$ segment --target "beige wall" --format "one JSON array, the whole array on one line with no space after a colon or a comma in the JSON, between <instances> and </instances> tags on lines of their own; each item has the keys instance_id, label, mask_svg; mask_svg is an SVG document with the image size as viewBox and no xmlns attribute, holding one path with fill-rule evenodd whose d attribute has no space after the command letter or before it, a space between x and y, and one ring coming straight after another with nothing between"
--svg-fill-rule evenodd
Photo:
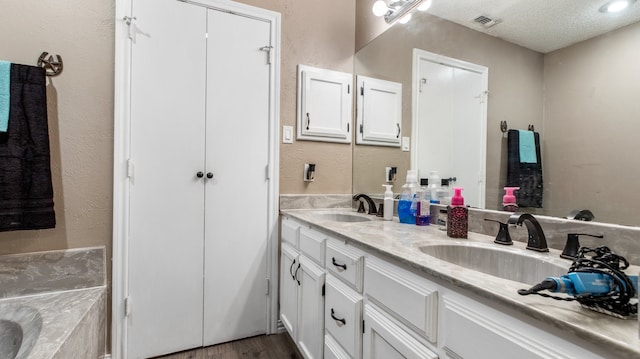
<instances>
[{"instance_id":1,"label":"beige wall","mask_svg":"<svg viewBox=\"0 0 640 359\"><path fill-rule=\"evenodd\" d=\"M638 190L640 142L637 137L640 132L640 54L638 43L640 36L640 22L599 37L547 54L544 61L545 97L543 147L545 192L544 201L546 209L552 215L565 216L571 209L586 208L593 210L598 221L632 225L639 225L637 211L640 195Z\"/></svg>"},{"instance_id":2,"label":"beige wall","mask_svg":"<svg viewBox=\"0 0 640 359\"><path fill-rule=\"evenodd\" d=\"M282 13L281 90L281 125L296 126L296 69L298 64L303 64L333 70L351 73L353 69L353 58L355 38L355 0L241 0L245 3L276 11ZM316 194L321 193L350 194L352 183L351 169L352 155L351 145L309 141L298 141L294 139L294 144L280 144L280 194ZM316 163L315 182L302 181L304 163Z\"/></svg>"},{"instance_id":3,"label":"beige wall","mask_svg":"<svg viewBox=\"0 0 640 359\"><path fill-rule=\"evenodd\" d=\"M42 51L62 55L65 67L62 75L48 80L47 95L48 99L52 170L57 229L36 231L0 232L0 254L15 253L103 245L107 247L107 257L111 258L112 230L114 45L115 1L0 0L0 59L34 65ZM272 1L244 0L242 2L282 13L281 90L281 125L295 125L296 93L296 67L299 63L347 72L352 72L355 31L355 0L276 0ZM280 193L351 193L351 146L296 140L292 145L281 145ZM303 163L317 163L316 181L307 187L302 182ZM111 268L108 260L108 276L110 281Z\"/></svg>"},{"instance_id":4,"label":"beige wall","mask_svg":"<svg viewBox=\"0 0 640 359\"><path fill-rule=\"evenodd\" d=\"M355 73L403 83L403 136L411 136L412 85L411 81L412 61L412 49L416 48L489 67L489 92L487 124L487 190L486 195L488 208L498 208L501 202L506 175L506 140L500 130L500 121L506 120L510 128L526 128L530 124L542 129L543 69L543 55L538 53L425 13L415 12L412 20L404 25L396 24L358 52L355 57ZM354 147L354 192L380 193L385 166L398 165L398 177L393 192L398 192L405 180L406 171L410 165L410 152L401 152L399 148L386 148L359 145Z\"/></svg>"},{"instance_id":5,"label":"beige wall","mask_svg":"<svg viewBox=\"0 0 640 359\"><path fill-rule=\"evenodd\" d=\"M58 77L49 77L47 88L52 174L57 227L53 229L34 231L0 232L0 254L36 251L101 245L105 245L110 256L112 227L113 127L114 19L114 2L94 0L86 1L75 1L29 0L21 1L1 0L0 5L0 58L17 63L35 65L40 54L44 51L63 56L64 70Z\"/></svg>"},{"instance_id":6,"label":"beige wall","mask_svg":"<svg viewBox=\"0 0 640 359\"><path fill-rule=\"evenodd\" d=\"M375 16L372 11L372 6L378 0L356 0L356 17L355 50L356 52L366 46L371 41L390 27L384 20L383 18Z\"/></svg>"},{"instance_id":7,"label":"beige wall","mask_svg":"<svg viewBox=\"0 0 640 359\"><path fill-rule=\"evenodd\" d=\"M65 68L60 76L49 79L47 90L48 97L53 179L58 228L49 230L9 232L0 233L0 254L101 245L111 249L112 213L114 28L114 1L20 1L0 0L0 58L18 63L35 64L42 50L63 56ZM271 1L243 0L242 2L280 12L282 16L281 87L281 125L295 125L296 95L296 67L299 63L347 72L352 72L355 31L355 0L316 0L308 1L286 0ZM281 145L281 193L351 193L351 145L296 141L290 145ZM303 163L317 163L316 181L309 186L302 182Z\"/></svg>"}]
</instances>

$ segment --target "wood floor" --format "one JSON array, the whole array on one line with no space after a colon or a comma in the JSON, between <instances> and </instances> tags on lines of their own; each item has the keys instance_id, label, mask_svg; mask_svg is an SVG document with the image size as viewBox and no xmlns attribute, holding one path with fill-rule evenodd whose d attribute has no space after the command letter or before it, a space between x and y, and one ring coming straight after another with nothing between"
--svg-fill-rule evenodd
<instances>
[{"instance_id":1,"label":"wood floor","mask_svg":"<svg viewBox=\"0 0 640 359\"><path fill-rule=\"evenodd\" d=\"M258 336L213 346L186 351L165 356L157 357L154 359L242 359L249 358L272 359L303 359L287 332L282 334Z\"/></svg>"}]
</instances>

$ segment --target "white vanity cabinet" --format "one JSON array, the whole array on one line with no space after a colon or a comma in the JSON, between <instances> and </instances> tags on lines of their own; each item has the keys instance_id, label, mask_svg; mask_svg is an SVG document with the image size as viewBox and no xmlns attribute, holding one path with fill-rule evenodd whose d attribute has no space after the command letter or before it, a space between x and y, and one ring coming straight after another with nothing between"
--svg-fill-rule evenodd
<instances>
[{"instance_id":1,"label":"white vanity cabinet","mask_svg":"<svg viewBox=\"0 0 640 359\"><path fill-rule=\"evenodd\" d=\"M325 270L322 266L324 257L324 247L325 235L287 217L283 217L282 228L280 303L280 317L283 324L306 359L319 359L323 357L324 315L324 304L323 289L325 282ZM297 244L297 248L291 244Z\"/></svg>"},{"instance_id":2,"label":"white vanity cabinet","mask_svg":"<svg viewBox=\"0 0 640 359\"><path fill-rule=\"evenodd\" d=\"M519 316L515 317L501 311L501 304L486 303L472 298L473 295L446 281L441 282L394 259L384 257L350 243L289 219L283 219L282 231L281 284L281 319L305 358L350 359L368 358L382 359L405 358L427 359L496 358L602 358L597 353L606 353L606 349L578 340L568 339L558 332L552 333L540 328L541 323L531 323ZM291 243L299 244L296 249Z\"/></svg>"}]
</instances>

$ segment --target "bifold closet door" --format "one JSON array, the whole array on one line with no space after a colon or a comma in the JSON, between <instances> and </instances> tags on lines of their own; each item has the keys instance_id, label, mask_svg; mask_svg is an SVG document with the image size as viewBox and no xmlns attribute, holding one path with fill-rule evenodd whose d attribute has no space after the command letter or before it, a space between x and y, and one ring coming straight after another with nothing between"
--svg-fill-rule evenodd
<instances>
[{"instance_id":1,"label":"bifold closet door","mask_svg":"<svg viewBox=\"0 0 640 359\"><path fill-rule=\"evenodd\" d=\"M268 187L267 170L269 150L269 103L270 69L268 47L270 43L270 23L256 19L213 10L208 10L207 70L206 158L207 170L214 176L206 185L206 192L204 330L204 344L209 345L265 333L267 326L266 248L268 237Z\"/></svg>"},{"instance_id":2,"label":"bifold closet door","mask_svg":"<svg viewBox=\"0 0 640 359\"><path fill-rule=\"evenodd\" d=\"M206 178L198 178L197 172L204 171L205 135L206 37L206 9L177 1L159 0L136 0L134 4L135 23L132 27L131 102L131 137L130 208L128 246L128 305L129 309L126 344L129 358L145 358L195 347L202 346L203 289L204 185Z\"/></svg>"}]
</instances>

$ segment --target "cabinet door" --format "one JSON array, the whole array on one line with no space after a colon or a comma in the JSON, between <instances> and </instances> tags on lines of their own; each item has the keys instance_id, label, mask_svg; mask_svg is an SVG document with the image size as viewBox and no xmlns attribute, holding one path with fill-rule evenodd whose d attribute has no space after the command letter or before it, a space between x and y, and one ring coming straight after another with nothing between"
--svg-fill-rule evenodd
<instances>
[{"instance_id":1,"label":"cabinet door","mask_svg":"<svg viewBox=\"0 0 640 359\"><path fill-rule=\"evenodd\" d=\"M347 143L351 143L350 129L352 110L352 103L351 88L352 78L351 74L321 69L303 65L298 65L298 103L297 126L297 139Z\"/></svg>"},{"instance_id":2,"label":"cabinet door","mask_svg":"<svg viewBox=\"0 0 640 359\"><path fill-rule=\"evenodd\" d=\"M358 75L357 80L358 87L357 108L357 127L356 144L363 144L399 147L401 142L402 116L402 84Z\"/></svg>"},{"instance_id":3,"label":"cabinet door","mask_svg":"<svg viewBox=\"0 0 640 359\"><path fill-rule=\"evenodd\" d=\"M300 269L297 277L300 283L298 294L298 311L297 344L304 357L308 359L321 359L323 355L324 313L324 305L323 288L325 281L325 274L324 269L313 262L304 255L299 255Z\"/></svg>"},{"instance_id":4,"label":"cabinet door","mask_svg":"<svg viewBox=\"0 0 640 359\"><path fill-rule=\"evenodd\" d=\"M437 354L428 349L427 347L405 331L396 324L385 315L382 310L370 304L366 304L364 310L363 358L380 359L400 359L404 358L413 359L434 359L438 358Z\"/></svg>"},{"instance_id":5,"label":"cabinet door","mask_svg":"<svg viewBox=\"0 0 640 359\"><path fill-rule=\"evenodd\" d=\"M298 253L292 247L287 244L283 243L281 248L280 271L280 318L285 328L293 339L296 340L297 329L298 283L296 278L296 274L299 270L300 266Z\"/></svg>"}]
</instances>

